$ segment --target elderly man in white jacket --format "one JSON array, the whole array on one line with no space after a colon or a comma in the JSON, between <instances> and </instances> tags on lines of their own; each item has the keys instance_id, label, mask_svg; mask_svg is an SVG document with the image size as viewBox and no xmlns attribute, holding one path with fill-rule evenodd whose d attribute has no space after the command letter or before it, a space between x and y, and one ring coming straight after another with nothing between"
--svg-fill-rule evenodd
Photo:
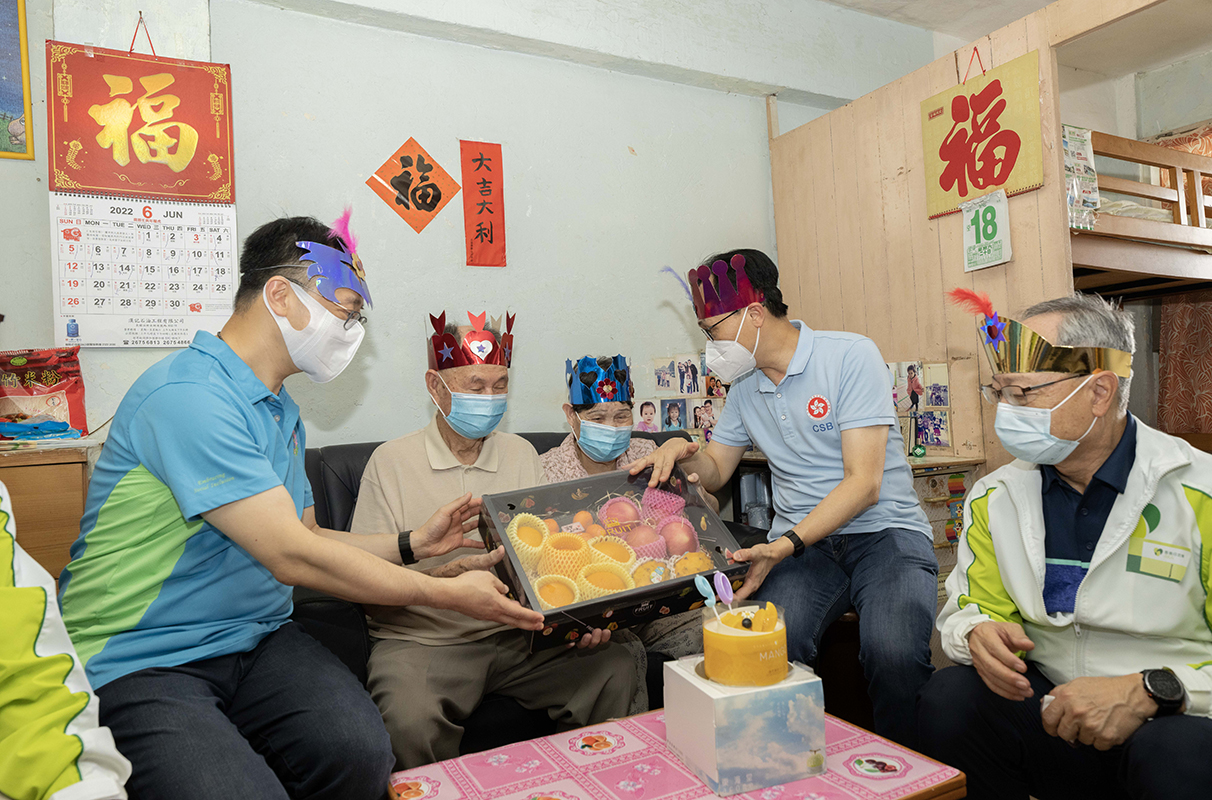
<instances>
[{"instance_id":1,"label":"elderly man in white jacket","mask_svg":"<svg viewBox=\"0 0 1212 800\"><path fill-rule=\"evenodd\" d=\"M944 651L961 666L937 672L918 697L919 740L927 753L967 772L969 798L1212 798L1212 457L1137 421L1126 411L1134 330L1129 316L1097 297L1077 295L1041 303L1025 311L1023 322L998 318L984 296L952 292L952 298L985 315L980 330L993 366L993 383L981 391L997 408L995 429L1004 447L1018 459L979 480L968 493L957 565L946 582L948 601L938 620Z\"/></svg>"}]
</instances>

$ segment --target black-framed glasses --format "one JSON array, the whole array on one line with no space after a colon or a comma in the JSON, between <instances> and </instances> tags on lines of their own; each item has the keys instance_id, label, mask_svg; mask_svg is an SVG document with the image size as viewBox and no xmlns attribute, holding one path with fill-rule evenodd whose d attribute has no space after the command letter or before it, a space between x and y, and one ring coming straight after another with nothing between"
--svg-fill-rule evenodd
<instances>
[{"instance_id":1,"label":"black-framed glasses","mask_svg":"<svg viewBox=\"0 0 1212 800\"><path fill-rule=\"evenodd\" d=\"M1022 387L1015 385L1008 385L998 389L989 384L980 386L982 397L986 402L996 405L1000 400L1004 400L1011 405L1018 406L1025 406L1028 401L1027 393L1077 378L1092 374L1087 372L1073 374L1050 382L1026 387Z\"/></svg>"},{"instance_id":2,"label":"black-framed glasses","mask_svg":"<svg viewBox=\"0 0 1212 800\"><path fill-rule=\"evenodd\" d=\"M716 328L732 316L743 309L736 309L728 314L716 323L706 328L701 328L705 336L710 340L714 340L713 330Z\"/></svg>"},{"instance_id":3,"label":"black-framed glasses","mask_svg":"<svg viewBox=\"0 0 1212 800\"><path fill-rule=\"evenodd\" d=\"M346 314L343 324L343 328L348 331L352 328L355 323L365 326L369 323L368 318L359 311L352 311L339 304L329 300L338 308ZM297 281L286 279L308 292L309 287ZM321 299L328 300L321 295Z\"/></svg>"},{"instance_id":4,"label":"black-framed glasses","mask_svg":"<svg viewBox=\"0 0 1212 800\"><path fill-rule=\"evenodd\" d=\"M367 317L358 311L350 311L341 307L343 311L347 311L347 315L343 326L345 330L350 330L355 323L365 326L370 322Z\"/></svg>"}]
</instances>

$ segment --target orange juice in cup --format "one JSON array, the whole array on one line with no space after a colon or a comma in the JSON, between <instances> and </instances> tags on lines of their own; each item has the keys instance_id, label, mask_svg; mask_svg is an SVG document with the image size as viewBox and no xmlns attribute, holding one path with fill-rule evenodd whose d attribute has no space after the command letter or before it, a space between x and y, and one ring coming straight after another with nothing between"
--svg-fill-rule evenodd
<instances>
[{"instance_id":1,"label":"orange juice in cup","mask_svg":"<svg viewBox=\"0 0 1212 800\"><path fill-rule=\"evenodd\" d=\"M702 609L704 659L703 668L708 678L722 684L734 686L764 686L778 683L786 677L788 670L786 631L782 609L771 603L745 601L734 603L731 610L722 605Z\"/></svg>"}]
</instances>

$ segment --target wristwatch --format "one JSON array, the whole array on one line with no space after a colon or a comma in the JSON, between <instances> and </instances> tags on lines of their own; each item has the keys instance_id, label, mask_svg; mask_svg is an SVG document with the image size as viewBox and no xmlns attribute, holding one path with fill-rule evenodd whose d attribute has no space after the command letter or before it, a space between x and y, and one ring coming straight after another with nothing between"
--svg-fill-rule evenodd
<instances>
[{"instance_id":1,"label":"wristwatch","mask_svg":"<svg viewBox=\"0 0 1212 800\"><path fill-rule=\"evenodd\" d=\"M1148 669L1142 671L1144 689L1157 705L1158 710L1155 716L1160 717L1176 714L1182 706L1185 698L1185 692L1183 684L1172 672L1166 669Z\"/></svg>"},{"instance_id":2,"label":"wristwatch","mask_svg":"<svg viewBox=\"0 0 1212 800\"><path fill-rule=\"evenodd\" d=\"M783 538L787 538L793 545L793 557L798 557L805 551L805 545L799 536L793 531L788 531L783 534Z\"/></svg>"},{"instance_id":3,"label":"wristwatch","mask_svg":"<svg viewBox=\"0 0 1212 800\"><path fill-rule=\"evenodd\" d=\"M407 565L415 564L418 560L415 556L412 550L410 540L411 531L404 531L399 534L398 539L398 546L400 555L402 560L402 564Z\"/></svg>"}]
</instances>

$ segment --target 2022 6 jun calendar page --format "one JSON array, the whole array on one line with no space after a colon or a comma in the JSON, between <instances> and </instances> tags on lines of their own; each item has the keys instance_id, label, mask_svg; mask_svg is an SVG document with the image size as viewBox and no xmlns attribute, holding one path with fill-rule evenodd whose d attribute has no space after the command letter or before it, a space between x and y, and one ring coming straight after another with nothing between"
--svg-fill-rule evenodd
<instances>
[{"instance_id":1,"label":"2022 6 jun calendar page","mask_svg":"<svg viewBox=\"0 0 1212 800\"><path fill-rule=\"evenodd\" d=\"M187 347L197 330L217 331L231 313L237 274L237 237L234 205L215 205L52 193L51 218L57 346L126 347Z\"/></svg>"}]
</instances>

